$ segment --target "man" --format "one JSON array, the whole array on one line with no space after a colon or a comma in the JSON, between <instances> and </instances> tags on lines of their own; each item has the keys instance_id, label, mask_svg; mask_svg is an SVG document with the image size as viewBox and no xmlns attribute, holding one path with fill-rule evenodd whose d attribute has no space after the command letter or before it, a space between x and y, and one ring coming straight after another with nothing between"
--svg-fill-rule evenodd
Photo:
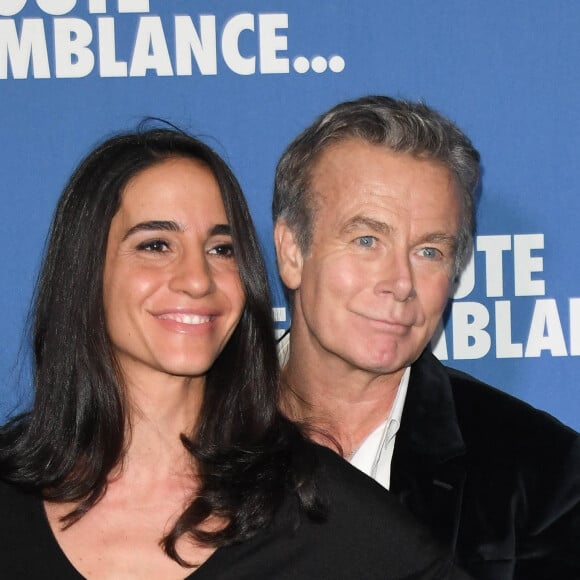
<instances>
[{"instance_id":1,"label":"man","mask_svg":"<svg viewBox=\"0 0 580 580\"><path fill-rule=\"evenodd\" d=\"M319 118L290 144L277 166L273 210L279 275L290 293L292 320L284 376L283 410L294 419L307 421L316 440L337 448L345 458L393 492L416 517L426 523L467 571L480 580L580 580L580 439L577 433L545 414L469 376L442 366L428 350L456 279L471 253L474 217L474 196L479 176L479 155L469 140L454 124L426 106L382 97L369 97L338 105Z\"/></svg>"}]
</instances>

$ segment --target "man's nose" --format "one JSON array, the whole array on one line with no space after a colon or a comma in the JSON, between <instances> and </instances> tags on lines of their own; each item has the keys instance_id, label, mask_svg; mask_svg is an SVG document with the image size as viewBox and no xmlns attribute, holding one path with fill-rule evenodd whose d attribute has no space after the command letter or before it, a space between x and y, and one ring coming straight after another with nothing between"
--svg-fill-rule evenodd
<instances>
[{"instance_id":1,"label":"man's nose","mask_svg":"<svg viewBox=\"0 0 580 580\"><path fill-rule=\"evenodd\" d=\"M414 278L412 266L410 258L406 253L400 252L390 252L381 261L379 278L374 291L380 294L392 294L396 301L404 302L411 298L415 295Z\"/></svg>"}]
</instances>

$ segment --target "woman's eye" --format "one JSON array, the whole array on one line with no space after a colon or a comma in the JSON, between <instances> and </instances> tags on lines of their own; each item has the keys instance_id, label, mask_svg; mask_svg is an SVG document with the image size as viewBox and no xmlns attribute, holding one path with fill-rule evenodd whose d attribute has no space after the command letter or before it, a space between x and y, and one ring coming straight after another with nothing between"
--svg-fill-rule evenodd
<instances>
[{"instance_id":1,"label":"woman's eye","mask_svg":"<svg viewBox=\"0 0 580 580\"><path fill-rule=\"evenodd\" d=\"M209 253L215 255L222 257L229 258L234 256L234 250L232 244L220 244L213 247L209 250Z\"/></svg>"},{"instance_id":2,"label":"woman's eye","mask_svg":"<svg viewBox=\"0 0 580 580\"><path fill-rule=\"evenodd\" d=\"M373 247L376 242L377 238L373 236L363 236L356 238L356 242L359 246L367 248Z\"/></svg>"},{"instance_id":3,"label":"woman's eye","mask_svg":"<svg viewBox=\"0 0 580 580\"><path fill-rule=\"evenodd\" d=\"M150 240L140 243L137 247L138 250L143 251L155 253L160 253L169 251L168 243L163 240L155 239L157 240Z\"/></svg>"}]
</instances>

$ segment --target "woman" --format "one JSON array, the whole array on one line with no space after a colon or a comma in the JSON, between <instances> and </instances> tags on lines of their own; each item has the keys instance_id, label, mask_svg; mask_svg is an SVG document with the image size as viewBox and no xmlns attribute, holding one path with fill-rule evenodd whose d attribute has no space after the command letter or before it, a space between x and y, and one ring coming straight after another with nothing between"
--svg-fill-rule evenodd
<instances>
[{"instance_id":1,"label":"woman","mask_svg":"<svg viewBox=\"0 0 580 580\"><path fill-rule=\"evenodd\" d=\"M5 425L0 434L0 576L10 578L164 578L446 578L446 564L428 538L409 521L390 497L329 451L310 444L276 409L279 381L266 274L248 209L237 181L223 160L205 144L182 133L165 128L113 137L88 155L72 176L57 207L37 288L34 312L35 399L31 411Z\"/></svg>"}]
</instances>

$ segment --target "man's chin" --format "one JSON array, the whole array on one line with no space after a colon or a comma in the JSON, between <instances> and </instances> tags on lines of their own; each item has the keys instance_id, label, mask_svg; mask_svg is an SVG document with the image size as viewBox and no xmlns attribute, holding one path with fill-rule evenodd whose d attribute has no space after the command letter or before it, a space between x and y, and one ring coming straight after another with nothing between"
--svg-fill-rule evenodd
<instances>
[{"instance_id":1,"label":"man's chin","mask_svg":"<svg viewBox=\"0 0 580 580\"><path fill-rule=\"evenodd\" d=\"M393 374L402 371L415 361L420 355L422 351L403 352L399 349L386 352L383 350L373 354L370 350L364 353L360 353L358 360L353 361L355 365L362 370L379 375L384 374Z\"/></svg>"}]
</instances>

